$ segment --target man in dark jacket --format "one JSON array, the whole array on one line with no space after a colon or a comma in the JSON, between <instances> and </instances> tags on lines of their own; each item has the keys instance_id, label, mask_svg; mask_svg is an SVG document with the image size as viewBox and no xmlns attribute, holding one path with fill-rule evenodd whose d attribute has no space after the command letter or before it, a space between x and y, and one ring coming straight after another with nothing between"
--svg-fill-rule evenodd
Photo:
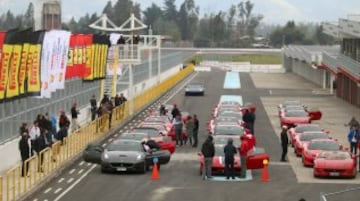
<instances>
[{"instance_id":1,"label":"man in dark jacket","mask_svg":"<svg viewBox=\"0 0 360 201\"><path fill-rule=\"evenodd\" d=\"M205 141L202 146L201 152L204 158L204 169L202 170L202 174L203 180L212 178L212 164L213 158L215 154L215 148L213 142L213 138L210 134L207 139Z\"/></svg>"},{"instance_id":2,"label":"man in dark jacket","mask_svg":"<svg viewBox=\"0 0 360 201\"><path fill-rule=\"evenodd\" d=\"M256 117L255 112L253 111L248 112L250 113L250 117L249 121L250 119L249 125L250 123L250 129L252 134L254 135L255 134L254 131L254 125Z\"/></svg>"},{"instance_id":3,"label":"man in dark jacket","mask_svg":"<svg viewBox=\"0 0 360 201\"><path fill-rule=\"evenodd\" d=\"M44 154L40 153L49 146L50 146L50 142L49 142L47 137L48 131L46 129L42 129L41 131L41 135L36 139L36 151L38 154L39 160L38 167L38 171L41 172L43 171L42 164L43 166Z\"/></svg>"},{"instance_id":4,"label":"man in dark jacket","mask_svg":"<svg viewBox=\"0 0 360 201\"><path fill-rule=\"evenodd\" d=\"M282 131L280 135L282 150L281 160L282 162L286 162L286 157L288 149L289 140L288 139L287 126L283 125L285 126L282 126Z\"/></svg>"},{"instance_id":5,"label":"man in dark jacket","mask_svg":"<svg viewBox=\"0 0 360 201\"><path fill-rule=\"evenodd\" d=\"M173 108L171 112L173 119L177 118L176 117L176 116L180 116L181 114L180 115L180 111L175 103L174 105L173 103Z\"/></svg>"},{"instance_id":6,"label":"man in dark jacket","mask_svg":"<svg viewBox=\"0 0 360 201\"><path fill-rule=\"evenodd\" d=\"M22 167L21 176L23 177L27 175L29 167L28 168L29 164L27 166L25 171L25 162L30 156L30 147L28 141L29 138L28 133L24 132L23 131L22 136L19 142L19 148L21 156L22 163Z\"/></svg>"},{"instance_id":7,"label":"man in dark jacket","mask_svg":"<svg viewBox=\"0 0 360 201\"><path fill-rule=\"evenodd\" d=\"M233 139L231 138L229 138L227 144L224 148L225 158L225 175L228 180L231 174L232 179L235 179L234 168L234 156L237 152L236 149L233 144Z\"/></svg>"},{"instance_id":8,"label":"man in dark jacket","mask_svg":"<svg viewBox=\"0 0 360 201\"><path fill-rule=\"evenodd\" d=\"M250 129L252 133L252 124L251 125L252 119L253 119L251 114L249 110L247 109L246 109L244 114L243 117L243 121L245 124L245 128Z\"/></svg>"},{"instance_id":9,"label":"man in dark jacket","mask_svg":"<svg viewBox=\"0 0 360 201\"><path fill-rule=\"evenodd\" d=\"M91 120L94 121L96 117L97 109L97 102L96 97L94 94L90 100L90 104L91 116Z\"/></svg>"}]
</instances>

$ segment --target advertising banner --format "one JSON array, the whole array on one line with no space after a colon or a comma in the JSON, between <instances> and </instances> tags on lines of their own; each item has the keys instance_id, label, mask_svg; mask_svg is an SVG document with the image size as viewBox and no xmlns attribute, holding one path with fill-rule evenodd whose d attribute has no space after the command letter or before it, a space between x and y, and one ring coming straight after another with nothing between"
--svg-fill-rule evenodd
<instances>
[{"instance_id":1,"label":"advertising banner","mask_svg":"<svg viewBox=\"0 0 360 201\"><path fill-rule=\"evenodd\" d=\"M44 36L45 32L41 31L37 31L32 34L29 48L29 52L27 69L28 79L27 77L28 94L31 95L40 95L41 87L41 82L40 75L41 63L40 65L41 59L42 43Z\"/></svg>"}]
</instances>

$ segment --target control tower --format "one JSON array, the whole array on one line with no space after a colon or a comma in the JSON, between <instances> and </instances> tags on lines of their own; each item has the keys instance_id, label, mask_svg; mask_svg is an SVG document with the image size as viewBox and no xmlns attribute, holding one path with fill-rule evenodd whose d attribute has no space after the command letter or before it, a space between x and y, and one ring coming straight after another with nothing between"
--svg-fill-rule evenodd
<instances>
[{"instance_id":1,"label":"control tower","mask_svg":"<svg viewBox=\"0 0 360 201\"><path fill-rule=\"evenodd\" d=\"M35 21L35 30L44 30L57 29L61 29L61 0L36 0L34 5L35 9L34 15Z\"/></svg>"}]
</instances>

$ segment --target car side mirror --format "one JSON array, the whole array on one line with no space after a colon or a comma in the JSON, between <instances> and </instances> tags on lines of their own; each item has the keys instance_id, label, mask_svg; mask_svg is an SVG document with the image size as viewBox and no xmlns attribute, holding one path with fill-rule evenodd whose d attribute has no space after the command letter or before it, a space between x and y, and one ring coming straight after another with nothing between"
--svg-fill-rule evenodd
<instances>
[{"instance_id":1,"label":"car side mirror","mask_svg":"<svg viewBox=\"0 0 360 201\"><path fill-rule=\"evenodd\" d=\"M95 151L103 153L102 152L105 150L103 148L98 146L99 147L95 147Z\"/></svg>"}]
</instances>

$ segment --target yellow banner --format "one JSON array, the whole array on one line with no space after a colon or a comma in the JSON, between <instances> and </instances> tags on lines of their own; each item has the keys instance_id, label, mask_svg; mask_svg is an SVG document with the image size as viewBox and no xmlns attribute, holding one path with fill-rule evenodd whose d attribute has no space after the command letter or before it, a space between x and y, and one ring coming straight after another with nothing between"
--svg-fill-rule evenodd
<instances>
[{"instance_id":1,"label":"yellow banner","mask_svg":"<svg viewBox=\"0 0 360 201\"><path fill-rule=\"evenodd\" d=\"M94 52L93 59L94 57L93 69L94 73L94 77L93 77L94 79L98 78L99 72L99 66L98 68L100 54L99 51L99 44L94 44L93 46Z\"/></svg>"},{"instance_id":2,"label":"yellow banner","mask_svg":"<svg viewBox=\"0 0 360 201\"><path fill-rule=\"evenodd\" d=\"M19 77L18 75L19 81L19 93L20 95L25 94L25 81L27 74L27 61L30 44L28 43L24 43L23 46L21 56L19 72Z\"/></svg>"},{"instance_id":3,"label":"yellow banner","mask_svg":"<svg viewBox=\"0 0 360 201\"><path fill-rule=\"evenodd\" d=\"M2 55L2 59L0 73L0 100L3 100L5 97L5 93L8 80L8 71L9 73L11 55L13 50L13 46L8 44L3 44Z\"/></svg>"},{"instance_id":4,"label":"yellow banner","mask_svg":"<svg viewBox=\"0 0 360 201\"><path fill-rule=\"evenodd\" d=\"M20 62L22 51L22 45L20 44L16 44L14 45L13 46L13 50L9 68L9 78L6 91L6 98L11 98L15 97L19 95L19 70Z\"/></svg>"},{"instance_id":5,"label":"yellow banner","mask_svg":"<svg viewBox=\"0 0 360 201\"><path fill-rule=\"evenodd\" d=\"M99 78L105 78L106 70L107 57L108 45L104 44L102 45L102 49L103 55L101 65L101 72Z\"/></svg>"},{"instance_id":6,"label":"yellow banner","mask_svg":"<svg viewBox=\"0 0 360 201\"><path fill-rule=\"evenodd\" d=\"M28 80L27 78L28 86L28 91L29 93L33 93L40 92L41 88L40 75L40 67L41 49L41 45L39 44L32 44L30 45L29 54L31 51L32 55L32 58L28 59Z\"/></svg>"},{"instance_id":7,"label":"yellow banner","mask_svg":"<svg viewBox=\"0 0 360 201\"><path fill-rule=\"evenodd\" d=\"M68 54L68 58L67 67L73 67L74 61L74 49L75 48L71 47L70 46Z\"/></svg>"},{"instance_id":8,"label":"yellow banner","mask_svg":"<svg viewBox=\"0 0 360 201\"><path fill-rule=\"evenodd\" d=\"M86 71L85 75L84 80L92 80L94 79L94 75L93 60L93 45L88 45L86 48L86 62L85 73Z\"/></svg>"}]
</instances>

